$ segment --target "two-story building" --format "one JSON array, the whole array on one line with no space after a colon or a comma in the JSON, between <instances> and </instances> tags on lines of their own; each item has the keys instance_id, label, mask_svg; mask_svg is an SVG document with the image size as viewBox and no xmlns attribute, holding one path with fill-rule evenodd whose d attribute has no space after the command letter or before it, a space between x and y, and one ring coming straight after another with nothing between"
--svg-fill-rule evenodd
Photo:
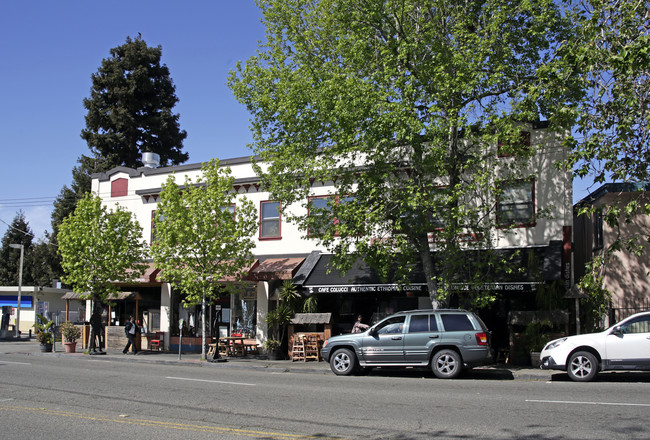
<instances>
[{"instance_id":1,"label":"two-story building","mask_svg":"<svg viewBox=\"0 0 650 440\"><path fill-rule=\"evenodd\" d=\"M253 202L258 208L259 226L254 253L255 261L242 285L241 292L213 302L208 309L206 319L210 323L208 337L241 332L262 342L267 338L266 314L277 298L277 291L283 280L291 279L304 296L317 295L318 311L332 314L333 333L349 331L357 315L362 314L367 321L401 310L432 307L422 272L416 268L408 286L380 278L375 271L361 260L345 275L332 270L328 265L331 255L278 213L278 202L270 200L251 164L260 158L243 157L221 160L221 166L230 168L235 179L233 191ZM513 256L513 263L523 268L480 287L497 293L498 299L491 308L482 312L489 327L495 331L495 337L506 341L508 311L535 308L535 296L550 289L563 293L571 284L572 186L570 173L558 169L553 165L566 155L557 135L546 130L544 126L530 124L527 134L531 144L538 147L527 168L530 177L503 183L499 197L493 198L495 213L511 223L509 227L495 231L494 248ZM195 180L201 169L201 163L159 168L153 166L134 169L120 167L93 176L92 191L100 196L106 206L120 205L134 213L148 242L153 240L153 218L163 183L172 175L181 186L187 176ZM159 277L156 268L150 263L150 268L135 286L123 286L123 290L138 292L138 304L124 301L114 306L107 318L109 325L121 325L127 315L135 314L143 318L149 331L163 331L172 336L165 341L166 346L174 343L181 318L187 324L187 335L199 336L199 309L185 310L181 305L181 294ZM331 195L335 192L332 182L313 182L312 197ZM284 207L297 215L309 215L303 206ZM470 287L459 284L456 288L460 292ZM514 158L502 157L504 164Z\"/></svg>"}]
</instances>

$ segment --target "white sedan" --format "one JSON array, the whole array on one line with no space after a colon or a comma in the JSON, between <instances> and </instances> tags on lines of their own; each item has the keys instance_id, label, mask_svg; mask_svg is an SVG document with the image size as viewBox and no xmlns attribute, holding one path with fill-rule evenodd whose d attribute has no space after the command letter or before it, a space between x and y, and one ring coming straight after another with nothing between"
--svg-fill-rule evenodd
<instances>
[{"instance_id":1,"label":"white sedan","mask_svg":"<svg viewBox=\"0 0 650 440\"><path fill-rule=\"evenodd\" d=\"M542 369L565 370L573 381L591 381L599 371L612 370L650 370L650 312L643 312L631 316L602 332L571 336L554 340L546 344L540 355Z\"/></svg>"}]
</instances>

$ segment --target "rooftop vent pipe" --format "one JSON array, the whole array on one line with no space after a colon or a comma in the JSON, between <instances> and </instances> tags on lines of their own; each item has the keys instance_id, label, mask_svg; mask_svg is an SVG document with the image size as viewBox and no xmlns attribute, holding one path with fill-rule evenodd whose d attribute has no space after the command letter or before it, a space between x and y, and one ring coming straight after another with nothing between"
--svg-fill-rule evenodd
<instances>
[{"instance_id":1,"label":"rooftop vent pipe","mask_svg":"<svg viewBox=\"0 0 650 440\"><path fill-rule=\"evenodd\" d=\"M158 154L150 152L144 152L142 155L142 160L144 167L149 168L155 168L159 166L160 164L160 157Z\"/></svg>"}]
</instances>

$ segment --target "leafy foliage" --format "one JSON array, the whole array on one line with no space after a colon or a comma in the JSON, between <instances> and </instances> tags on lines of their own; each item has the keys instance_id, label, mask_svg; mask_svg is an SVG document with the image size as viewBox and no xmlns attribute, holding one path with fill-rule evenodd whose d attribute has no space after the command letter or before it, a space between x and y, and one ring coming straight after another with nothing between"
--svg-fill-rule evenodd
<instances>
[{"instance_id":1,"label":"leafy foliage","mask_svg":"<svg viewBox=\"0 0 650 440\"><path fill-rule=\"evenodd\" d=\"M188 176L182 189L174 182L174 176L170 176L163 186L154 220L155 238L151 249L156 266L161 269L161 275L186 294L184 302L188 304L201 304L204 292L210 298L218 297L222 292L214 287L223 280L239 278L252 262L253 235L257 228L256 210L252 203L244 197L237 200L234 213L229 209L236 202L236 195L233 191L233 178L229 169L220 167L220 162L216 159L202 166L202 174L194 184Z\"/></svg>"},{"instance_id":2,"label":"leafy foliage","mask_svg":"<svg viewBox=\"0 0 650 440\"><path fill-rule=\"evenodd\" d=\"M550 65L570 30L554 0L458 2L434 0L368 0L259 0L267 30L267 38L257 53L230 75L229 84L238 99L251 111L255 150L270 166L260 171L265 186L286 210L285 217L297 223L304 232L333 251L337 268L347 270L359 254L386 277L397 266L397 278L405 282L418 259L422 263L432 298L444 301L464 259L462 251L473 245L460 241L470 233L480 239L474 245L483 249L491 247L497 139L514 146L521 137L522 122L538 120L543 115L560 126L567 121L550 110L573 99L570 88L548 88L557 79ZM326 206L315 207L313 200L305 204L310 216L292 216L287 207L306 201L320 182L334 182L336 189ZM521 169L534 152L519 150L510 167L502 170L499 178L516 178L535 171ZM446 257L441 266L435 268L428 234L437 229L434 247Z\"/></svg>"},{"instance_id":3,"label":"leafy foliage","mask_svg":"<svg viewBox=\"0 0 650 440\"><path fill-rule=\"evenodd\" d=\"M118 283L130 283L143 274L147 266L143 263L146 259L146 246L142 238L142 229L134 218L132 213L117 205L114 210L109 211L96 196L88 193L78 204L74 212L62 222L58 236L60 253L65 274L64 281L73 287L74 291L105 304L119 290Z\"/></svg>"},{"instance_id":4,"label":"leafy foliage","mask_svg":"<svg viewBox=\"0 0 650 440\"><path fill-rule=\"evenodd\" d=\"M36 337L37 341L44 345L52 344L54 340L53 329L54 331L54 321L50 320L39 314L37 314L37 319L33 326L36 330Z\"/></svg>"},{"instance_id":5,"label":"leafy foliage","mask_svg":"<svg viewBox=\"0 0 650 440\"><path fill-rule=\"evenodd\" d=\"M597 184L608 180L642 182L650 179L650 80L650 16L647 2L636 0L565 0L577 33L564 47L561 69L579 77L587 94L575 110L576 136L568 140L574 147L570 162L578 177L591 176Z\"/></svg>"},{"instance_id":6,"label":"leafy foliage","mask_svg":"<svg viewBox=\"0 0 650 440\"><path fill-rule=\"evenodd\" d=\"M161 269L161 276L185 293L184 304L203 304L202 322L203 330L202 358L205 358L205 300L218 297L229 289L233 290L240 286L222 282L228 280L235 281L241 278L252 262L253 235L257 228L256 210L251 201L244 197L238 199L233 189L233 178L229 168L222 168L216 159L203 165L200 176L194 184L187 175L184 187L180 188L171 175L163 186L154 220L155 235L151 250L156 266Z\"/></svg>"},{"instance_id":7,"label":"leafy foliage","mask_svg":"<svg viewBox=\"0 0 650 440\"><path fill-rule=\"evenodd\" d=\"M23 212L19 211L6 231L2 239L2 246L0 249L0 285L18 285L20 251L10 247L10 244L22 244L24 248L23 255L23 285L29 285L33 284L33 279L30 269L32 266L32 251L33 245L32 240L33 234Z\"/></svg>"},{"instance_id":8,"label":"leafy foliage","mask_svg":"<svg viewBox=\"0 0 650 440\"><path fill-rule=\"evenodd\" d=\"M81 337L81 330L71 322L67 321L60 325L60 330L65 342L74 342Z\"/></svg>"}]
</instances>

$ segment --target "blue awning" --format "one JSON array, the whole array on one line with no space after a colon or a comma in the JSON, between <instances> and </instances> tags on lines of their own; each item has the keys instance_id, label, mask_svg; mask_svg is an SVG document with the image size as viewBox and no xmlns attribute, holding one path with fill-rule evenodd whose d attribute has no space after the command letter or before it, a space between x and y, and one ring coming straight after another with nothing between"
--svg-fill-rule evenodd
<instances>
[{"instance_id":1,"label":"blue awning","mask_svg":"<svg viewBox=\"0 0 650 440\"><path fill-rule=\"evenodd\" d=\"M17 307L18 295L0 295L0 306L6 306ZM26 308L33 308L33 297L30 295L21 295L21 309Z\"/></svg>"}]
</instances>

